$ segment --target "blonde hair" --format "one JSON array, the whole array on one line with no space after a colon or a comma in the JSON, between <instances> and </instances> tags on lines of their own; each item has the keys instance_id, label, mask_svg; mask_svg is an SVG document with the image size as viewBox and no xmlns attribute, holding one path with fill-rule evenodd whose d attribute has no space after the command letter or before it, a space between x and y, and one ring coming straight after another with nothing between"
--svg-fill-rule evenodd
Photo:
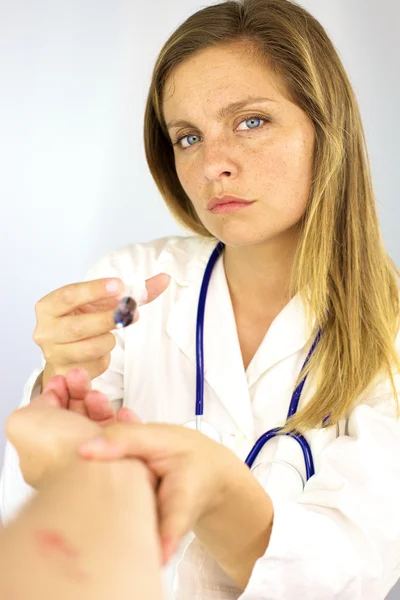
<instances>
[{"instance_id":1,"label":"blonde hair","mask_svg":"<svg viewBox=\"0 0 400 600\"><path fill-rule=\"evenodd\" d=\"M252 52L283 78L289 97L311 118L315 131L314 169L309 201L302 223L301 235L293 265L291 288L293 295L300 292L316 325L322 332L322 337L303 375L309 372L315 374L316 390L312 398L290 421L286 429L302 431L316 427L329 415L328 424L333 424L346 417L354 405L381 374L388 376L398 401L392 370L400 366L395 344L399 323L398 271L384 249L379 227L363 128L357 101L339 56L322 26L305 10L291 0L230 0L199 10L178 27L162 48L155 65L145 112L144 135L146 156L151 173L167 205L177 220L195 233L210 236L198 218L177 177L173 149L167 133L162 110L162 102L166 80L176 66L200 50L222 44L241 44L245 52Z\"/></svg>"}]
</instances>

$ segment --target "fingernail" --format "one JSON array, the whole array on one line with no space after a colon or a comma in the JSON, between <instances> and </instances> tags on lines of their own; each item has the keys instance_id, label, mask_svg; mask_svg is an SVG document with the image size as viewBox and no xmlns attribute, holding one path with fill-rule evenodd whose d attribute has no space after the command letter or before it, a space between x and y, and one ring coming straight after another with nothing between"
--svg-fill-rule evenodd
<instances>
[{"instance_id":1,"label":"fingernail","mask_svg":"<svg viewBox=\"0 0 400 600\"><path fill-rule=\"evenodd\" d=\"M106 283L106 290L109 292L117 292L119 289L119 284L118 280L112 279Z\"/></svg>"}]
</instances>

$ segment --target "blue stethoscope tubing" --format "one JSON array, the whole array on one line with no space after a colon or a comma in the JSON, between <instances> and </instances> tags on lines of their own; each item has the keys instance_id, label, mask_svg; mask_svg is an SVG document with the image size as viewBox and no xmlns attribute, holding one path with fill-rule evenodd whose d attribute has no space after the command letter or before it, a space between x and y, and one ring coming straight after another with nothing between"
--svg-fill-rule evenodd
<instances>
[{"instance_id":1,"label":"blue stethoscope tubing","mask_svg":"<svg viewBox=\"0 0 400 600\"><path fill-rule=\"evenodd\" d=\"M224 248L224 244L220 241L213 251L210 257L205 270L199 296L196 325L196 420L199 424L204 412L204 328L205 308L209 283L214 267ZM248 455L245 462L250 469L260 452L267 442L277 436L282 435L291 437L298 443L301 448L304 459L307 480L314 475L315 471L313 458L311 449L309 444L303 435L297 432L291 432L281 433L281 428L277 427L266 432L258 438ZM306 378L304 377L293 393L287 415L287 419L296 413ZM313 343L302 368L303 371L311 357L320 338L321 332L319 331Z\"/></svg>"}]
</instances>

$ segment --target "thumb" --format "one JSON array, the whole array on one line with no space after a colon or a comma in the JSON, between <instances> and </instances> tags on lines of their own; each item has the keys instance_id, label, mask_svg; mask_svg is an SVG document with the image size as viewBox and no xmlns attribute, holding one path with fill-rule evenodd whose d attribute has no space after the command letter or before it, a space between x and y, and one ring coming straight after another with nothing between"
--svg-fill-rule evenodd
<instances>
[{"instance_id":1,"label":"thumb","mask_svg":"<svg viewBox=\"0 0 400 600\"><path fill-rule=\"evenodd\" d=\"M166 290L168 286L170 281L170 277L165 273L161 273L146 280L146 284L147 296L146 304L154 300L162 293Z\"/></svg>"}]
</instances>

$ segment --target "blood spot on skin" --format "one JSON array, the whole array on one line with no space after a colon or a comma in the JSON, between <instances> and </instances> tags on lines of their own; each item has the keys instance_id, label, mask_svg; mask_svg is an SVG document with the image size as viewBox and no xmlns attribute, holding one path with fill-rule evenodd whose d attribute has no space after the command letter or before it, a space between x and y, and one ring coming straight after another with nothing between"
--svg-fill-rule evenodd
<instances>
[{"instance_id":1,"label":"blood spot on skin","mask_svg":"<svg viewBox=\"0 0 400 600\"><path fill-rule=\"evenodd\" d=\"M39 530L34 533L35 543L44 558L49 559L54 563L55 561L66 577L78 583L83 583L88 580L88 576L84 571L80 569L76 563L79 557L79 553L65 538L62 534L55 531L47 530Z\"/></svg>"},{"instance_id":2,"label":"blood spot on skin","mask_svg":"<svg viewBox=\"0 0 400 600\"><path fill-rule=\"evenodd\" d=\"M38 544L42 549L49 550L53 550L58 551L68 557L74 557L78 556L78 552L72 548L72 546L68 544L63 536L57 532L43 530L35 532L35 537Z\"/></svg>"}]
</instances>

